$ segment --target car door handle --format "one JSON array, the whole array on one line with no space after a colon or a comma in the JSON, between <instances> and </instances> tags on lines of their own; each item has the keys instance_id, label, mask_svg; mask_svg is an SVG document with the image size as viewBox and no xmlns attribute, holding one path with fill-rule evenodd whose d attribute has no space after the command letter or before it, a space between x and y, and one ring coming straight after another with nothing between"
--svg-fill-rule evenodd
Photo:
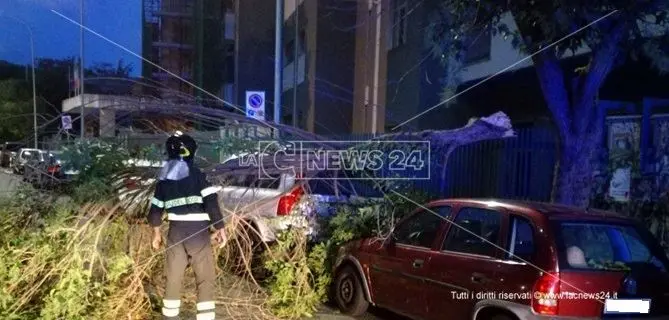
<instances>
[{"instance_id":1,"label":"car door handle","mask_svg":"<svg viewBox=\"0 0 669 320\"><path fill-rule=\"evenodd\" d=\"M412 264L413 268L421 268L423 266L424 262L425 261L421 259L417 259L415 260L414 260Z\"/></svg>"},{"instance_id":2,"label":"car door handle","mask_svg":"<svg viewBox=\"0 0 669 320\"><path fill-rule=\"evenodd\" d=\"M471 282L474 283L482 283L486 282L487 278L484 274L480 273L472 273L471 278Z\"/></svg>"}]
</instances>

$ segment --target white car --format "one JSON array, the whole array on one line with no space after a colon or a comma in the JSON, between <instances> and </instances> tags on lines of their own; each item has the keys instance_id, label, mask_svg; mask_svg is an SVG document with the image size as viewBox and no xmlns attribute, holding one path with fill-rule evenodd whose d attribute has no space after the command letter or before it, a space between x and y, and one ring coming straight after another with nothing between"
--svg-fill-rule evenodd
<instances>
[{"instance_id":1,"label":"white car","mask_svg":"<svg viewBox=\"0 0 669 320\"><path fill-rule=\"evenodd\" d=\"M247 164L235 157L228 160L217 167L211 172L207 172L211 176L223 176L222 187L218 194L224 217L229 218L232 213L239 215L250 223L260 235L260 240L264 242L274 242L278 232L292 226L303 228L311 235L316 235L318 230L317 217L332 214L332 209L338 204L343 204L366 199L382 198L380 193L361 182L348 179L333 180L333 172L312 172L309 177L302 178L291 170L264 170L252 164ZM275 164L273 159L268 162Z\"/></svg>"},{"instance_id":2,"label":"white car","mask_svg":"<svg viewBox=\"0 0 669 320\"><path fill-rule=\"evenodd\" d=\"M17 153L12 164L12 169L15 174L22 174L24 170L25 165L30 162L44 162L48 157L48 152L39 149L29 148L21 148Z\"/></svg>"}]
</instances>

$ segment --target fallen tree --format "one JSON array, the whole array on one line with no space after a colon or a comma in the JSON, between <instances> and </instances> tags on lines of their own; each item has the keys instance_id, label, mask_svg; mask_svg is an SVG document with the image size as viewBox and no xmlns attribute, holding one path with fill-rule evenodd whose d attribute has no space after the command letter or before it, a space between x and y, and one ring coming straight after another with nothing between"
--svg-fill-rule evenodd
<instances>
[{"instance_id":1,"label":"fallen tree","mask_svg":"<svg viewBox=\"0 0 669 320\"><path fill-rule=\"evenodd\" d=\"M82 204L66 201L59 202L26 189L0 207L0 268L8 271L0 275L0 317L4 319L151 319L157 317L163 292L162 253L150 250L150 229L144 220L153 188L152 183L140 183L128 189L128 179L143 180L156 174L142 169L125 167L119 157L96 156L90 158L110 160L88 161L84 175L97 179L95 184L84 181L78 186L77 198ZM239 319L299 318L314 315L320 303L327 299L333 254L340 244L359 237L374 235L382 236L403 213L410 212L414 204L396 196L387 195L384 202L350 204L337 208L333 216L319 222L322 226L322 240L310 239L300 228L292 228L279 235L277 243L263 247L263 264L270 277L261 280L254 277L252 262L257 258L253 242L254 230L241 212L228 212L226 226L230 239L224 247L217 249L219 292L217 299L217 312L222 318ZM364 148L380 141L399 141L405 138L430 140L435 152L444 153L443 160L447 164L448 154L458 146L477 141L512 136L510 122L505 115L499 113L492 116L471 121L466 127L454 130L385 135L365 143L345 146L349 148ZM212 177L224 185L226 177L248 173L249 168L210 171ZM309 203L305 201L292 213L296 215L311 215ZM195 301L192 281L187 284L185 302L192 305ZM406 194L419 203L434 196L425 194ZM381 191L394 188L392 184L377 184ZM113 148L97 148L97 153L114 152ZM322 143L323 148L342 147ZM101 187L101 192L93 191L93 186Z\"/></svg>"}]
</instances>

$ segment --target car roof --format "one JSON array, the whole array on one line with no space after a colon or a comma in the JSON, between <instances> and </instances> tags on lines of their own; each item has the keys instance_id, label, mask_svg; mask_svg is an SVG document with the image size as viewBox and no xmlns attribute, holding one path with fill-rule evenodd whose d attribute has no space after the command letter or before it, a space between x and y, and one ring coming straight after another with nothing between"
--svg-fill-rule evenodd
<instances>
[{"instance_id":1,"label":"car roof","mask_svg":"<svg viewBox=\"0 0 669 320\"><path fill-rule=\"evenodd\" d=\"M587 209L559 204L528 201L501 199L481 199L459 198L447 199L433 201L432 204L472 204L488 206L492 208L501 208L522 213L529 216L544 216L550 218L569 219L608 220L614 219L629 221L633 219L617 213L613 212L595 209Z\"/></svg>"}]
</instances>

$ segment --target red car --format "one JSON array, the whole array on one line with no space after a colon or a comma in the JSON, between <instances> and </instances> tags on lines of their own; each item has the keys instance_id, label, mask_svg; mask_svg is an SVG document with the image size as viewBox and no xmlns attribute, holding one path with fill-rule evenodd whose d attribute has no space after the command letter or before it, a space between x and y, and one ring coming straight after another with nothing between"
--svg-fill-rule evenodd
<instances>
[{"instance_id":1,"label":"red car","mask_svg":"<svg viewBox=\"0 0 669 320\"><path fill-rule=\"evenodd\" d=\"M350 315L360 315L372 304L415 319L529 320L536 319L669 319L669 261L664 250L646 228L629 218L602 211L577 209L560 205L500 200L496 201L451 199L432 202L418 209L397 224L390 237L384 240L366 239L355 241L340 248L334 284L334 297L341 311Z\"/></svg>"}]
</instances>

